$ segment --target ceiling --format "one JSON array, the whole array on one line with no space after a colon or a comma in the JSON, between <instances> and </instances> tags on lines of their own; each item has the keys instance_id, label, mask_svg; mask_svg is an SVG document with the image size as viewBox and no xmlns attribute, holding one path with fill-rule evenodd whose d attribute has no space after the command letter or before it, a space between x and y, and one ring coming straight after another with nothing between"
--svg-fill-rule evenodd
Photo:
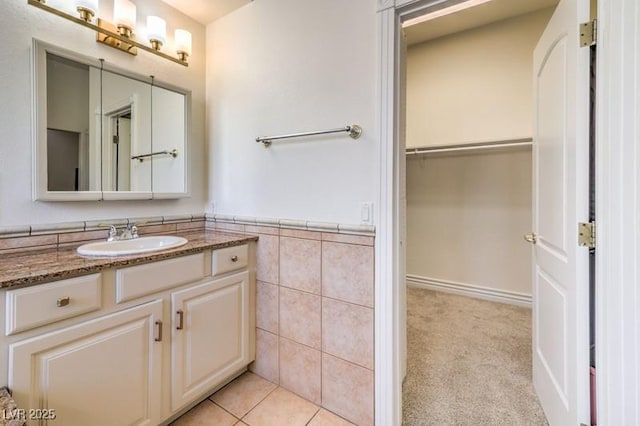
<instances>
[{"instance_id":1,"label":"ceiling","mask_svg":"<svg viewBox=\"0 0 640 426\"><path fill-rule=\"evenodd\" d=\"M251 2L253 0L162 0L166 3L188 16L205 25Z\"/></svg>"},{"instance_id":2,"label":"ceiling","mask_svg":"<svg viewBox=\"0 0 640 426\"><path fill-rule=\"evenodd\" d=\"M556 5L559 0L492 0L485 3L454 13L404 28L405 37L408 45L416 44L454 33L482 26L494 22L506 19Z\"/></svg>"}]
</instances>

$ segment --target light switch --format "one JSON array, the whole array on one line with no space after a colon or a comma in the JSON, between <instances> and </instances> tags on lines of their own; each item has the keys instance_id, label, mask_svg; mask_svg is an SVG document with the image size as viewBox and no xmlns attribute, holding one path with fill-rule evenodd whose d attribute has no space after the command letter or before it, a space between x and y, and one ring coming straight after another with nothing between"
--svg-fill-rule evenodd
<instances>
[{"instance_id":1,"label":"light switch","mask_svg":"<svg viewBox=\"0 0 640 426\"><path fill-rule=\"evenodd\" d=\"M361 203L361 220L362 224L371 225L373 222L372 213L373 207L373 203L367 202L369 203Z\"/></svg>"}]
</instances>

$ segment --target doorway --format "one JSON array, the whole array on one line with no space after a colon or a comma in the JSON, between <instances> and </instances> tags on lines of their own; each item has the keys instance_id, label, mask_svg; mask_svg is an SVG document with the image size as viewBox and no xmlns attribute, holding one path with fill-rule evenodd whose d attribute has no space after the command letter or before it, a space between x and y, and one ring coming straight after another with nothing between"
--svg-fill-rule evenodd
<instances>
[{"instance_id":1,"label":"doorway","mask_svg":"<svg viewBox=\"0 0 640 426\"><path fill-rule=\"evenodd\" d=\"M531 376L531 248L521 237L530 232L532 219L533 51L553 12L556 2L540 1L535 5L530 1L521 9L509 4L492 3L494 21L489 21L487 9L477 6L433 18L429 14L405 22L406 57L406 223L408 368L403 390L403 424L457 424L470 417L481 424L510 423L547 424L534 391Z\"/></svg>"},{"instance_id":2,"label":"doorway","mask_svg":"<svg viewBox=\"0 0 640 426\"><path fill-rule=\"evenodd\" d=\"M576 223L587 219L586 208L588 174L583 166L588 163L588 133L589 51L579 51L578 24L589 19L589 3L581 0L561 0L534 53L536 108L536 118L534 128L534 231L542 229L546 236L537 235L534 283L534 356L538 370L538 385L544 387L547 418L552 413L552 424L588 422L588 327L582 327L588 320L588 292L583 289L587 251L578 251ZM403 214L403 164L405 156L402 100L404 53L399 38L401 24L410 19L464 3L459 0L437 1L419 1L397 0L395 6L382 6L379 15L381 38L381 137L380 156L381 178L379 231L376 241L376 257L389 259L388 263L381 263L376 270L376 364L393 368L376 369L376 421L396 424L401 422L400 406L401 382L405 372L406 344L404 309L406 305L404 263L405 238ZM543 269L540 260L554 260L553 271ZM471 0L475 4L488 2ZM555 184L550 179L559 177Z\"/></svg>"}]
</instances>

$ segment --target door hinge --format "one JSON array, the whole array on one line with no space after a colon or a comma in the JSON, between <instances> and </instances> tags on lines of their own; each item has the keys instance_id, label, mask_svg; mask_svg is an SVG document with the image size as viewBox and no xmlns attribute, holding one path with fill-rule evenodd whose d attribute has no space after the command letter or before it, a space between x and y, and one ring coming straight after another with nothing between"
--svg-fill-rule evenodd
<instances>
[{"instance_id":1,"label":"door hinge","mask_svg":"<svg viewBox=\"0 0 640 426\"><path fill-rule=\"evenodd\" d=\"M586 223L578 223L578 245L582 247L595 248L596 244L596 226L594 222L590 222Z\"/></svg>"},{"instance_id":2,"label":"door hinge","mask_svg":"<svg viewBox=\"0 0 640 426\"><path fill-rule=\"evenodd\" d=\"M114 144L118 144L119 142L119 136L117 135L113 135L113 142Z\"/></svg>"},{"instance_id":3,"label":"door hinge","mask_svg":"<svg viewBox=\"0 0 640 426\"><path fill-rule=\"evenodd\" d=\"M582 23L579 25L580 41L580 47L585 47L592 46L596 45L597 37L597 20L595 19L588 22Z\"/></svg>"}]
</instances>

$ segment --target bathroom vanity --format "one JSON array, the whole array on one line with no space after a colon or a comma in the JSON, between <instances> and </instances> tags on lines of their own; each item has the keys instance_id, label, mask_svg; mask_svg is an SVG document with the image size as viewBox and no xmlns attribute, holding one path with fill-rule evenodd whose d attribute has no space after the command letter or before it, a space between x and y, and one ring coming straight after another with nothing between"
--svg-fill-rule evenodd
<instances>
[{"instance_id":1,"label":"bathroom vanity","mask_svg":"<svg viewBox=\"0 0 640 426\"><path fill-rule=\"evenodd\" d=\"M19 407L25 410L28 424L99 425L133 424L157 425L171 420L241 373L255 357L255 237L220 233L203 230L182 235L189 240L188 244L175 249L142 255L108 258L88 258L77 255L74 248L53 250L0 260L0 294L5 304L5 313L1 318L3 332L0 340L1 382L8 385Z\"/></svg>"}]
</instances>

